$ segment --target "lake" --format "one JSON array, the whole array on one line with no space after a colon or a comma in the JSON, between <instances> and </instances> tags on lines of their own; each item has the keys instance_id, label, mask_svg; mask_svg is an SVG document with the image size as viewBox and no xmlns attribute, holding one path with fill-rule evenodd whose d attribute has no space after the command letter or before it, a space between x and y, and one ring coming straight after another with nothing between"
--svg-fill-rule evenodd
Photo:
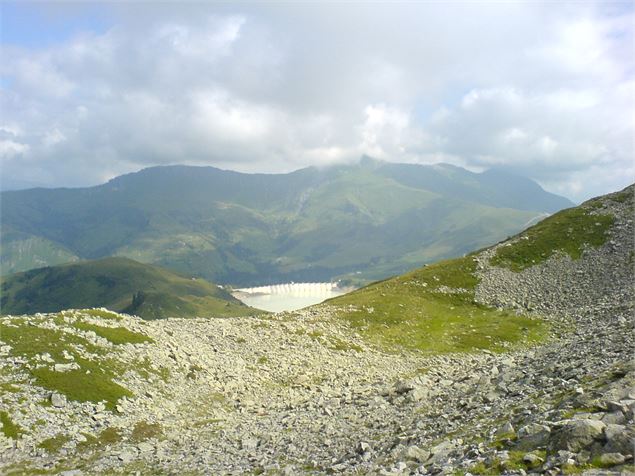
<instances>
[{"instance_id":1,"label":"lake","mask_svg":"<svg viewBox=\"0 0 635 476\"><path fill-rule=\"evenodd\" d=\"M316 304L328 299L344 294L351 290L339 288L336 283L283 283L285 284L268 285L250 288L244 288L236 290L233 294L236 298L248 305L255 308L272 312L292 311Z\"/></svg>"}]
</instances>

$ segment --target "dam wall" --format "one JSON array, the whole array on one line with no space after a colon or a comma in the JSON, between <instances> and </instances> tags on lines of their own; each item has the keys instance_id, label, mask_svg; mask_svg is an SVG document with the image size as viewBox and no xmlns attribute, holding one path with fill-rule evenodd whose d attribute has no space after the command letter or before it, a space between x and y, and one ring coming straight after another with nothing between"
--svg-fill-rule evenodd
<instances>
[{"instance_id":1,"label":"dam wall","mask_svg":"<svg viewBox=\"0 0 635 476\"><path fill-rule=\"evenodd\" d=\"M288 295L305 296L320 296L333 293L333 292L338 290L338 283L334 282L324 282L320 283L288 283L262 286L247 288L242 288L235 290L241 293L250 294Z\"/></svg>"}]
</instances>

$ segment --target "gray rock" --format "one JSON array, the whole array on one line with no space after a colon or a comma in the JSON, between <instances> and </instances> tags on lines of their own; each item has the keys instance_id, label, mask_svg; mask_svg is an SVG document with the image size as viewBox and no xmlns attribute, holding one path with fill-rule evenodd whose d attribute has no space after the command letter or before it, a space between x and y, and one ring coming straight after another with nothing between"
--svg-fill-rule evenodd
<instances>
[{"instance_id":1,"label":"gray rock","mask_svg":"<svg viewBox=\"0 0 635 476\"><path fill-rule=\"evenodd\" d=\"M605 453L600 456L600 463L604 466L613 466L623 464L626 460L625 456L619 453Z\"/></svg>"},{"instance_id":2,"label":"gray rock","mask_svg":"<svg viewBox=\"0 0 635 476\"><path fill-rule=\"evenodd\" d=\"M65 396L58 393L52 393L49 398L50 402L53 406L57 408L61 408L65 406L66 404L66 398Z\"/></svg>"},{"instance_id":3,"label":"gray rock","mask_svg":"<svg viewBox=\"0 0 635 476\"><path fill-rule=\"evenodd\" d=\"M410 392L415 389L415 387L414 383L410 380L400 380L395 384L394 388L396 393L399 394L404 394Z\"/></svg>"},{"instance_id":4,"label":"gray rock","mask_svg":"<svg viewBox=\"0 0 635 476\"><path fill-rule=\"evenodd\" d=\"M536 423L531 423L520 428L517 433L517 438L516 449L521 450L532 450L538 448L545 447L550 439L551 431L548 426Z\"/></svg>"},{"instance_id":5,"label":"gray rock","mask_svg":"<svg viewBox=\"0 0 635 476\"><path fill-rule=\"evenodd\" d=\"M430 453L416 446L412 445L404 449L402 456L405 460L410 461L415 461L421 463L425 462L430 456Z\"/></svg>"},{"instance_id":6,"label":"gray rock","mask_svg":"<svg viewBox=\"0 0 635 476\"><path fill-rule=\"evenodd\" d=\"M595 442L603 440L606 425L600 421L587 419L589 420L571 420L564 422L561 428L555 431L551 436L548 444L549 450L553 452L561 450L577 452L590 446Z\"/></svg>"},{"instance_id":7,"label":"gray rock","mask_svg":"<svg viewBox=\"0 0 635 476\"><path fill-rule=\"evenodd\" d=\"M601 419L602 422L606 424L623 424L626 422L626 418L624 414L620 411L615 411L610 413L606 413Z\"/></svg>"},{"instance_id":8,"label":"gray rock","mask_svg":"<svg viewBox=\"0 0 635 476\"><path fill-rule=\"evenodd\" d=\"M123 451L118 455L118 459L123 463L126 464L131 462L136 458L136 454L131 451Z\"/></svg>"},{"instance_id":9,"label":"gray rock","mask_svg":"<svg viewBox=\"0 0 635 476\"><path fill-rule=\"evenodd\" d=\"M259 444L258 440L254 438L249 437L247 438L243 438L241 441L241 448L248 451L252 451L256 449L257 448Z\"/></svg>"},{"instance_id":10,"label":"gray rock","mask_svg":"<svg viewBox=\"0 0 635 476\"><path fill-rule=\"evenodd\" d=\"M450 453L454 450L456 446L453 442L449 441L445 441L433 447L430 451L431 455L428 459L426 463L435 464L439 464L444 462L448 457Z\"/></svg>"},{"instance_id":11,"label":"gray rock","mask_svg":"<svg viewBox=\"0 0 635 476\"><path fill-rule=\"evenodd\" d=\"M371 446L366 442L360 442L357 446L356 451L358 454L362 454L370 453L372 450Z\"/></svg>"},{"instance_id":12,"label":"gray rock","mask_svg":"<svg viewBox=\"0 0 635 476\"><path fill-rule=\"evenodd\" d=\"M624 413L628 412L629 408L626 404L620 402L610 401L606 402L606 406L609 412L619 412Z\"/></svg>"},{"instance_id":13,"label":"gray rock","mask_svg":"<svg viewBox=\"0 0 635 476\"><path fill-rule=\"evenodd\" d=\"M610 424L606 426L604 434L607 442L603 448L603 452L608 453L612 453L633 454L635 446L635 427L616 424Z\"/></svg>"},{"instance_id":14,"label":"gray rock","mask_svg":"<svg viewBox=\"0 0 635 476\"><path fill-rule=\"evenodd\" d=\"M429 390L425 388L420 386L416 386L412 391L408 393L407 399L412 402L418 402L423 400L427 398L429 394Z\"/></svg>"},{"instance_id":15,"label":"gray rock","mask_svg":"<svg viewBox=\"0 0 635 476\"><path fill-rule=\"evenodd\" d=\"M514 434L515 430L512 424L508 421L503 425L496 430L496 434L499 435L505 435Z\"/></svg>"},{"instance_id":16,"label":"gray rock","mask_svg":"<svg viewBox=\"0 0 635 476\"><path fill-rule=\"evenodd\" d=\"M73 370L79 368L78 364L74 362L70 362L72 363L56 364L54 366L54 370L57 372L65 372Z\"/></svg>"},{"instance_id":17,"label":"gray rock","mask_svg":"<svg viewBox=\"0 0 635 476\"><path fill-rule=\"evenodd\" d=\"M542 465L543 462L544 464L544 459L533 453L528 453L523 456L523 461L530 469L535 468Z\"/></svg>"},{"instance_id":18,"label":"gray rock","mask_svg":"<svg viewBox=\"0 0 635 476\"><path fill-rule=\"evenodd\" d=\"M137 445L137 449L142 453L146 453L150 452L154 450L154 446L150 443L146 442L142 442Z\"/></svg>"}]
</instances>

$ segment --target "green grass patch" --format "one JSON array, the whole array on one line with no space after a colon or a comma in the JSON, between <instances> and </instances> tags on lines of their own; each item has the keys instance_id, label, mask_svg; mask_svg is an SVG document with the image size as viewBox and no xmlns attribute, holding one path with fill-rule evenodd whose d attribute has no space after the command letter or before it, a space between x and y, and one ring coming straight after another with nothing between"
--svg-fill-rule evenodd
<instances>
[{"instance_id":1,"label":"green grass patch","mask_svg":"<svg viewBox=\"0 0 635 476\"><path fill-rule=\"evenodd\" d=\"M154 340L143 334L134 332L122 327L106 327L83 322L76 322L75 325L78 329L85 331L92 331L97 335L104 338L117 345L125 344L129 343L133 344L146 343L154 343Z\"/></svg>"},{"instance_id":2,"label":"green grass patch","mask_svg":"<svg viewBox=\"0 0 635 476\"><path fill-rule=\"evenodd\" d=\"M98 363L82 359L80 369L63 372L57 372L46 367L37 368L30 371L35 378L37 385L63 393L68 399L82 402L91 401L96 403L104 401L107 409L113 410L118 400L123 397L132 397L133 395L130 391L116 383L112 379L114 375L100 367Z\"/></svg>"},{"instance_id":3,"label":"green grass patch","mask_svg":"<svg viewBox=\"0 0 635 476\"><path fill-rule=\"evenodd\" d=\"M635 189L631 188L626 189L608 196L612 201L620 203L630 203L631 205L635 204L634 199L634 193L633 193Z\"/></svg>"},{"instance_id":4,"label":"green grass patch","mask_svg":"<svg viewBox=\"0 0 635 476\"><path fill-rule=\"evenodd\" d=\"M0 391L4 393L17 393L21 390L16 386L10 383L5 382L1 382L3 383L0 383Z\"/></svg>"},{"instance_id":5,"label":"green grass patch","mask_svg":"<svg viewBox=\"0 0 635 476\"><path fill-rule=\"evenodd\" d=\"M590 214L591 206L582 206L561 211L547 218L536 225L528 229L513 243L504 244L498 248L496 254L489 262L493 265L506 268L518 272L545 261L553 255L559 252L568 254L572 259L579 259L586 247L598 247L604 244L608 237L607 233L614 222L614 216L603 214Z\"/></svg>"},{"instance_id":6,"label":"green grass patch","mask_svg":"<svg viewBox=\"0 0 635 476\"><path fill-rule=\"evenodd\" d=\"M63 351L74 353L74 347L79 347L92 354L103 354L103 350L82 337L59 330L40 327L31 322L15 319L8 320L2 319L0 323L0 339L12 347L11 351L13 355L25 357L31 359L40 354L48 353L57 362L66 362Z\"/></svg>"},{"instance_id":7,"label":"green grass patch","mask_svg":"<svg viewBox=\"0 0 635 476\"><path fill-rule=\"evenodd\" d=\"M351 326L372 343L390 349L398 348L415 349L429 353L471 352L481 349L501 352L514 345L535 343L545 338L547 334L546 323L540 319L519 315L511 311L494 309L474 302L474 290L478 282L475 272L476 263L471 255L467 257L444 261L389 280L383 281L331 300L326 304L337 306L339 316L348 320Z\"/></svg>"},{"instance_id":8,"label":"green grass patch","mask_svg":"<svg viewBox=\"0 0 635 476\"><path fill-rule=\"evenodd\" d=\"M99 402L104 401L108 409L113 409L118 399L124 396L132 397L132 393L112 380L124 370L111 358L92 359L82 358L77 351L78 347L101 358L105 351L82 337L54 329L43 328L25 321L11 320L13 325L6 321L0 321L0 335L3 341L11 345L13 355L32 359L39 354L48 353L57 362L67 362L64 351L72 355L79 368L59 373L46 365L29 369L30 374L35 378L36 385L66 395L70 400Z\"/></svg>"},{"instance_id":9,"label":"green grass patch","mask_svg":"<svg viewBox=\"0 0 635 476\"><path fill-rule=\"evenodd\" d=\"M78 450L88 450L100 448L118 443L123 440L122 434L121 430L115 427L108 427L101 431L97 436L87 433L81 433L86 439L86 441L80 442L77 446Z\"/></svg>"},{"instance_id":10,"label":"green grass patch","mask_svg":"<svg viewBox=\"0 0 635 476\"><path fill-rule=\"evenodd\" d=\"M28 463L24 462L19 462L2 468L3 474L7 476L28 476L45 475L58 474L58 471L46 469L31 467Z\"/></svg>"},{"instance_id":11,"label":"green grass patch","mask_svg":"<svg viewBox=\"0 0 635 476\"><path fill-rule=\"evenodd\" d=\"M162 426L158 423L149 423L145 421L140 421L135 424L130 437L131 442L137 443L153 438L160 438L163 434L163 430Z\"/></svg>"},{"instance_id":12,"label":"green grass patch","mask_svg":"<svg viewBox=\"0 0 635 476\"><path fill-rule=\"evenodd\" d=\"M483 462L479 462L470 467L469 472L476 475L492 476L502 474L508 472L517 472L521 470L525 471L531 469L528 464L523 461L523 456L528 453L521 451L508 451L509 459L505 460L501 460L497 458L488 463ZM545 456L544 452L537 451L533 453L545 460Z\"/></svg>"},{"instance_id":13,"label":"green grass patch","mask_svg":"<svg viewBox=\"0 0 635 476\"><path fill-rule=\"evenodd\" d=\"M170 375L170 370L166 367L155 367L150 359L146 356L143 360L137 358L133 366L129 368L134 371L143 378L150 379L151 375L155 375L166 383Z\"/></svg>"},{"instance_id":14,"label":"green grass patch","mask_svg":"<svg viewBox=\"0 0 635 476\"><path fill-rule=\"evenodd\" d=\"M45 450L50 453L55 453L59 451L65 444L71 440L70 436L60 433L53 437L44 440L37 445L39 449L40 448Z\"/></svg>"},{"instance_id":15,"label":"green grass patch","mask_svg":"<svg viewBox=\"0 0 635 476\"><path fill-rule=\"evenodd\" d=\"M487 465L483 462L478 462L470 467L469 472L476 475L498 475L500 470L492 468L492 467ZM464 474L462 473L456 473L459 474Z\"/></svg>"},{"instance_id":16,"label":"green grass patch","mask_svg":"<svg viewBox=\"0 0 635 476\"><path fill-rule=\"evenodd\" d=\"M24 431L20 426L13 422L9 414L5 411L0 411L0 423L2 423L2 431L5 436L9 438L16 439L20 438Z\"/></svg>"},{"instance_id":17,"label":"green grass patch","mask_svg":"<svg viewBox=\"0 0 635 476\"><path fill-rule=\"evenodd\" d=\"M611 465L603 464L600 456L595 456L590 462L582 464L576 464L572 465L566 464L562 466L562 474L568 475L579 474L583 474L590 470L607 469L611 468L615 468L615 465ZM602 472L601 474L606 474L606 472Z\"/></svg>"},{"instance_id":18,"label":"green grass patch","mask_svg":"<svg viewBox=\"0 0 635 476\"><path fill-rule=\"evenodd\" d=\"M351 350L357 352L363 352L362 347L353 343L345 341L337 337L333 336L328 337L329 344L329 348L332 350L345 352Z\"/></svg>"},{"instance_id":19,"label":"green grass patch","mask_svg":"<svg viewBox=\"0 0 635 476\"><path fill-rule=\"evenodd\" d=\"M561 416L562 419L569 419L573 418L576 414L594 413L601 412L603 409L597 406L590 406L588 407L583 407L575 408L564 410Z\"/></svg>"}]
</instances>

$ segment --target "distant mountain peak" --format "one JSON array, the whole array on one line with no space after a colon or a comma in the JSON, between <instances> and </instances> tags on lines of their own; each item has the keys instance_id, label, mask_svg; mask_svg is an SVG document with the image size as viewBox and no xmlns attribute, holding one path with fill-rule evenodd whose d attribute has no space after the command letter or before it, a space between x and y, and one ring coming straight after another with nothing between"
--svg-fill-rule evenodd
<instances>
[{"instance_id":1,"label":"distant mountain peak","mask_svg":"<svg viewBox=\"0 0 635 476\"><path fill-rule=\"evenodd\" d=\"M363 167L375 167L385 163L386 162L368 155L364 154L359 160L359 165Z\"/></svg>"}]
</instances>

